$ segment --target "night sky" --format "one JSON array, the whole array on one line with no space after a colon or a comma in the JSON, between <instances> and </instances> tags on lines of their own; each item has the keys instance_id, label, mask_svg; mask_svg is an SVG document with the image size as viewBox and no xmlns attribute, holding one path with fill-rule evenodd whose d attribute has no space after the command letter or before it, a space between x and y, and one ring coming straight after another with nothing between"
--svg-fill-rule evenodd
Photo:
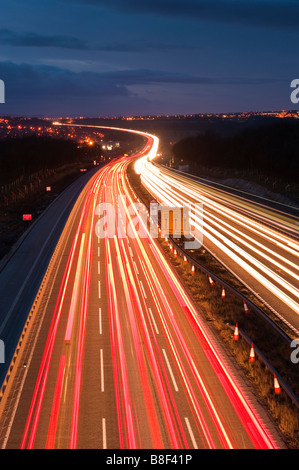
<instances>
[{"instance_id":1,"label":"night sky","mask_svg":"<svg viewBox=\"0 0 299 470\"><path fill-rule=\"evenodd\" d=\"M1 4L0 29L0 77L5 83L5 104L0 104L0 114L59 117L64 116L109 116L122 115L224 113L229 112L299 109L299 105L290 102L291 81L299 77L298 45L299 41L299 4L298 0L133 0L10 0Z\"/></svg>"}]
</instances>

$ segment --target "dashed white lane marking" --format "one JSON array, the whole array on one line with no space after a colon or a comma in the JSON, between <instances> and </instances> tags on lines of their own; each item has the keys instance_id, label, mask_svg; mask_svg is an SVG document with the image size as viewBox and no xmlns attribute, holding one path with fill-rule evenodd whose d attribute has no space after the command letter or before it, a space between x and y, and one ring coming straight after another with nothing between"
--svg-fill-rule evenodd
<instances>
[{"instance_id":1,"label":"dashed white lane marking","mask_svg":"<svg viewBox=\"0 0 299 470\"><path fill-rule=\"evenodd\" d=\"M99 333L101 336L102 332L102 317L101 306L99 309Z\"/></svg>"},{"instance_id":2,"label":"dashed white lane marking","mask_svg":"<svg viewBox=\"0 0 299 470\"><path fill-rule=\"evenodd\" d=\"M168 369L173 383L175 391L177 391L179 390L173 373L172 369L167 356L165 349L162 349Z\"/></svg>"},{"instance_id":3,"label":"dashed white lane marking","mask_svg":"<svg viewBox=\"0 0 299 470\"><path fill-rule=\"evenodd\" d=\"M106 430L106 419L104 418L102 418L102 428L103 444L103 449L107 449L107 445Z\"/></svg>"},{"instance_id":4,"label":"dashed white lane marking","mask_svg":"<svg viewBox=\"0 0 299 470\"><path fill-rule=\"evenodd\" d=\"M101 349L100 352L100 360L101 376L101 391L104 392L104 366L103 353L103 349Z\"/></svg>"},{"instance_id":5,"label":"dashed white lane marking","mask_svg":"<svg viewBox=\"0 0 299 470\"><path fill-rule=\"evenodd\" d=\"M152 311L150 307L148 307L148 310L150 314L154 328L156 332L156 334L159 334L159 331L153 315Z\"/></svg>"},{"instance_id":6,"label":"dashed white lane marking","mask_svg":"<svg viewBox=\"0 0 299 470\"><path fill-rule=\"evenodd\" d=\"M185 420L188 430L193 446L195 449L199 449L198 448L193 432L189 421L187 417L185 417Z\"/></svg>"},{"instance_id":7,"label":"dashed white lane marking","mask_svg":"<svg viewBox=\"0 0 299 470\"><path fill-rule=\"evenodd\" d=\"M147 297L143 284L141 280L140 281L140 285L143 292L143 294L145 298L146 300L147 298Z\"/></svg>"},{"instance_id":8,"label":"dashed white lane marking","mask_svg":"<svg viewBox=\"0 0 299 470\"><path fill-rule=\"evenodd\" d=\"M139 273L136 262L134 260L134 267L137 274L138 276L139 274Z\"/></svg>"}]
</instances>

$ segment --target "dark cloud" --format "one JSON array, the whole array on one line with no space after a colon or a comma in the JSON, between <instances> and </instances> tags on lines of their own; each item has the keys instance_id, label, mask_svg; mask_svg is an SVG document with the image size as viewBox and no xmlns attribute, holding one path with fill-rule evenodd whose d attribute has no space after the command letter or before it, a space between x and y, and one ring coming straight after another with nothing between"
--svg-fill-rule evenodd
<instances>
[{"instance_id":1,"label":"dark cloud","mask_svg":"<svg viewBox=\"0 0 299 470\"><path fill-rule=\"evenodd\" d=\"M65 49L84 50L95 50L123 52L131 52L138 51L142 48L140 45L132 44L132 45L124 43L94 44L90 44L80 39L71 36L61 35L43 35L32 32L19 33L8 29L0 29L0 44L4 45L22 47L43 47L41 48L52 47Z\"/></svg>"},{"instance_id":2,"label":"dark cloud","mask_svg":"<svg viewBox=\"0 0 299 470\"><path fill-rule=\"evenodd\" d=\"M50 36L42 35L31 32L19 33L12 31L8 29L0 29L0 44L3 45L15 46L24 47L57 47L71 49L89 49L88 45L83 41L77 38L62 35Z\"/></svg>"},{"instance_id":3,"label":"dark cloud","mask_svg":"<svg viewBox=\"0 0 299 470\"><path fill-rule=\"evenodd\" d=\"M8 61L0 63L0 74L6 85L7 93L7 99L11 96L31 96L35 97L42 96L95 96L128 96L130 93L125 86L112 81L100 74L91 72L75 72L65 69L57 67L44 65L33 65L24 63L18 64Z\"/></svg>"},{"instance_id":4,"label":"dark cloud","mask_svg":"<svg viewBox=\"0 0 299 470\"><path fill-rule=\"evenodd\" d=\"M197 85L258 85L277 82L281 80L275 78L271 78L229 77L214 77L194 76L186 74L182 74L169 72L144 69L136 69L132 70L124 70L113 72L107 72L102 74L102 77L127 85L150 84L174 84Z\"/></svg>"},{"instance_id":5,"label":"dark cloud","mask_svg":"<svg viewBox=\"0 0 299 470\"><path fill-rule=\"evenodd\" d=\"M48 95L59 96L63 95L70 96L130 96L129 86L138 85L163 84L208 85L217 85L221 84L226 85L257 85L275 82L279 80L271 78L215 77L203 77L160 71L155 71L146 69L120 70L113 72L105 72L101 73L91 72L76 72L63 68L46 65L35 65L24 63L17 64L9 61L0 63L0 74L7 87L7 94L29 95L33 96Z\"/></svg>"},{"instance_id":6,"label":"dark cloud","mask_svg":"<svg viewBox=\"0 0 299 470\"><path fill-rule=\"evenodd\" d=\"M77 2L107 8L124 13L161 16L161 17L193 20L200 21L208 21L240 24L250 26L272 27L277 28L298 29L299 19L299 7L298 2L290 0L281 1L275 0L188 0L62 0L69 2Z\"/></svg>"},{"instance_id":7,"label":"dark cloud","mask_svg":"<svg viewBox=\"0 0 299 470\"><path fill-rule=\"evenodd\" d=\"M92 44L75 37L63 35L43 35L31 32L20 33L7 29L2 28L0 31L0 45L20 47L28 47L49 48L51 47L65 49L98 51L131 53L134 52L141 53L152 50L169 50L182 48L195 49L200 49L196 45L191 45L163 43L156 41L149 41L147 40L133 43L127 42L116 43L112 41L108 43L105 42Z\"/></svg>"},{"instance_id":8,"label":"dark cloud","mask_svg":"<svg viewBox=\"0 0 299 470\"><path fill-rule=\"evenodd\" d=\"M6 93L5 102L1 110L4 114L22 115L22 109L26 109L29 115L35 114L42 115L50 114L55 115L69 115L114 114L148 113L151 108L155 112L160 112L165 106L164 99L166 94L176 93L176 101L167 105L175 108L181 94L187 92L189 86L198 86L195 96L205 97L206 87L213 87L215 94L214 100L217 101L216 95L223 94L223 88L229 86L233 93L238 89L248 92L248 86L258 89L274 82L279 81L271 78L216 77L196 76L149 69L119 70L112 72L76 72L63 68L47 65L7 62L0 62L0 76L4 80ZM154 89L154 85L160 87Z\"/></svg>"}]
</instances>

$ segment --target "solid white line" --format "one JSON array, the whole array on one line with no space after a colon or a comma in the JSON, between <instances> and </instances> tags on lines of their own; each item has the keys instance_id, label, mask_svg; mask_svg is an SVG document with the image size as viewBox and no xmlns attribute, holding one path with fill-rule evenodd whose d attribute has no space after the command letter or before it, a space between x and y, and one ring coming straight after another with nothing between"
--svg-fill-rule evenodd
<instances>
[{"instance_id":1,"label":"solid white line","mask_svg":"<svg viewBox=\"0 0 299 470\"><path fill-rule=\"evenodd\" d=\"M102 333L102 319L101 310L101 306L99 309L99 332L101 336Z\"/></svg>"},{"instance_id":2,"label":"solid white line","mask_svg":"<svg viewBox=\"0 0 299 470\"><path fill-rule=\"evenodd\" d=\"M100 359L101 375L101 391L104 392L104 371L103 354L103 349L101 349L100 352Z\"/></svg>"},{"instance_id":3,"label":"solid white line","mask_svg":"<svg viewBox=\"0 0 299 470\"><path fill-rule=\"evenodd\" d=\"M148 307L149 312L154 326L156 333L157 334L159 334L159 331L156 324L152 311L150 307Z\"/></svg>"},{"instance_id":4,"label":"solid white line","mask_svg":"<svg viewBox=\"0 0 299 470\"><path fill-rule=\"evenodd\" d=\"M103 441L103 449L107 449L107 445L106 432L106 422L105 418L102 418L102 425Z\"/></svg>"},{"instance_id":5,"label":"solid white line","mask_svg":"<svg viewBox=\"0 0 299 470\"><path fill-rule=\"evenodd\" d=\"M188 429L193 446L195 449L199 449L198 448L193 432L189 421L187 417L185 417L185 421Z\"/></svg>"},{"instance_id":6,"label":"solid white line","mask_svg":"<svg viewBox=\"0 0 299 470\"><path fill-rule=\"evenodd\" d=\"M29 272L28 272L26 277L22 285L18 290L18 293L15 298L14 301L5 317L1 322L0 330L0 334L1 334L5 327L16 305L20 298L23 293L23 291L26 286L26 284L30 278L37 264L41 262L40 260L42 255L44 256L44 250L48 243L48 242L51 238L54 231L58 225L58 223L61 218L63 214L62 212L60 216L60 217L56 222L44 243L42 247L38 250L38 254L35 259L34 263L33 263Z\"/></svg>"},{"instance_id":7,"label":"solid white line","mask_svg":"<svg viewBox=\"0 0 299 470\"><path fill-rule=\"evenodd\" d=\"M171 367L165 350L163 348L162 351L164 355L167 365L170 375L174 385L175 391L178 391L178 389L174 375Z\"/></svg>"},{"instance_id":8,"label":"solid white line","mask_svg":"<svg viewBox=\"0 0 299 470\"><path fill-rule=\"evenodd\" d=\"M23 389L26 379L27 375L34 353L36 345L38 339L45 314L49 301L51 295L53 290L54 284L56 280L57 276L57 272L56 272L50 291L42 317L42 321L40 323L37 331L35 337L34 341L32 345L30 354L29 358L27 362L27 366L20 385L18 389L18 394L16 398L15 397L15 402L13 410L9 424L7 428L5 437L2 445L2 449L5 449L8 441L13 424L15 416Z\"/></svg>"}]
</instances>

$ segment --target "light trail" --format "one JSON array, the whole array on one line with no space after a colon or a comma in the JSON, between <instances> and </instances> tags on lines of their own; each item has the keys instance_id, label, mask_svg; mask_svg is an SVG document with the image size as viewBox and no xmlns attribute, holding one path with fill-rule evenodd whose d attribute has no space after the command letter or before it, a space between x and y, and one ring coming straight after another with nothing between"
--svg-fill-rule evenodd
<instances>
[{"instance_id":1,"label":"light trail","mask_svg":"<svg viewBox=\"0 0 299 470\"><path fill-rule=\"evenodd\" d=\"M125 361L125 356L123 338L121 326L119 306L117 299L118 298L116 289L115 276L113 270L112 264L110 240L107 239L106 247L107 271L107 278L108 294L109 308L111 320L111 333L113 357L113 369L115 385L118 414L119 431L120 441L120 448L124 448L125 444L122 430L121 407L121 396L123 395L125 421L126 428L125 428L128 445L128 448L133 449L137 448L136 436L131 412L132 408L128 380L127 367ZM122 389L119 388L118 379L118 363L120 368L120 374Z\"/></svg>"},{"instance_id":2,"label":"light trail","mask_svg":"<svg viewBox=\"0 0 299 470\"><path fill-rule=\"evenodd\" d=\"M75 310L79 293L79 283L81 274L82 266L82 261L83 251L85 239L85 233L82 234L82 235L77 266L74 284L71 302L69 313L67 326L65 336L65 341L69 341L71 340L71 336L73 325L75 313Z\"/></svg>"},{"instance_id":3,"label":"light trail","mask_svg":"<svg viewBox=\"0 0 299 470\"><path fill-rule=\"evenodd\" d=\"M54 447L56 432L59 414L60 401L61 397L62 387L65 370L66 355L62 355L60 361L57 379L52 408L47 440L46 445L46 449L53 449Z\"/></svg>"},{"instance_id":4,"label":"light trail","mask_svg":"<svg viewBox=\"0 0 299 470\"><path fill-rule=\"evenodd\" d=\"M90 339L97 335L99 357L94 363L99 379L97 395L100 399L96 406L102 407L101 401L106 400L115 415L115 427L111 436L110 422L101 409L98 430L103 448L109 448L109 440L113 437L120 449L144 448L144 443L153 448L236 448L240 440L231 423L237 421L252 448L277 448L275 441L249 403L211 339L177 276L168 263L150 232L146 219L137 210L126 176L127 164L135 157L113 161L92 178L76 214L78 224L68 242L69 251L66 264L63 270L49 330L45 343L21 442L21 448L33 448L42 442L46 448L59 447L63 441L73 450L81 444L80 427L82 396L86 388L83 382L85 362ZM95 234L96 205L100 201L117 205L120 194L126 198L118 216L124 224L129 219L128 229L130 236L121 237L119 233L111 238L107 236L101 241ZM136 167L143 171L143 164L149 165L157 152L159 139L155 136L136 131L147 139L144 149L137 155ZM169 181L165 187L159 180L153 183L169 203L186 202L179 186L176 195ZM93 308L96 328L92 332L88 327L88 316ZM260 253L265 261L274 256L270 247L266 254ZM111 369L106 371L104 383L104 359L110 361ZM246 249L259 246L246 237ZM221 408L218 396L222 397L230 411ZM282 253L275 263L278 268L284 262ZM144 239L138 234L136 224L143 229ZM42 425L47 429L43 437L38 436ZM294 268L290 263L287 269L291 278ZM211 388L211 375L218 390ZM242 242L242 233L233 232ZM290 245L288 249L296 251L296 244ZM196 211L192 220L198 224ZM102 252L102 269L98 260ZM208 221L212 226L214 212ZM199 358L204 358L204 366L200 363ZM56 379L50 384L49 376ZM274 239L275 235L269 232L269 237ZM101 341L109 341L108 347Z\"/></svg>"},{"instance_id":5,"label":"light trail","mask_svg":"<svg viewBox=\"0 0 299 470\"><path fill-rule=\"evenodd\" d=\"M139 158L135 165L136 171L140 174L144 185L157 200L170 206L185 206L191 209L190 220L203 235L205 247L207 241L219 250L248 274L266 288L268 292L282 302L298 315L299 311L299 290L298 286L299 276L298 258L299 254L299 243L287 236L241 213L240 210L232 209L215 196L215 193L211 196L197 184L185 177L180 177L165 168L159 168L146 158ZM196 202L202 202L204 206L203 219L195 206ZM219 252L218 258L222 256Z\"/></svg>"},{"instance_id":6,"label":"light trail","mask_svg":"<svg viewBox=\"0 0 299 470\"><path fill-rule=\"evenodd\" d=\"M138 367L143 393L147 419L149 424L150 433L154 448L163 448L163 442L159 428L158 417L156 413L156 409L152 395L150 392L150 385L146 365L144 361L144 355L141 346L139 329L141 325L136 323L134 309L138 309L138 314L141 321L143 317L144 313L141 305L137 287L128 259L123 240L122 239L120 244L116 236L114 239L118 259L118 265L119 271L124 283L125 296L134 344L137 359ZM164 405L163 410L169 410L169 405L164 394L161 384L158 390L162 391ZM157 371L156 360L153 356L153 349L151 345L148 349L150 359L155 362L155 371ZM146 340L149 340L148 330L144 335ZM178 445L176 439L174 444Z\"/></svg>"},{"instance_id":7,"label":"light trail","mask_svg":"<svg viewBox=\"0 0 299 470\"><path fill-rule=\"evenodd\" d=\"M89 234L86 258L85 260L84 275L81 306L79 332L79 337L77 340L77 352L75 376L75 380L73 401L72 422L71 429L70 446L71 450L77 448L78 429L80 398L81 383L83 362L84 345L86 326L90 285L91 279L92 257L92 253L94 234L94 227L95 211L97 196L97 192L91 205L92 210L91 223L89 230ZM96 179L95 184L97 191L99 185L98 181Z\"/></svg>"},{"instance_id":8,"label":"light trail","mask_svg":"<svg viewBox=\"0 0 299 470\"><path fill-rule=\"evenodd\" d=\"M79 236L86 219L86 213L89 207L91 196L94 186L96 186L96 179L94 179L90 189L87 193L84 202L74 239L72 244L67 263L63 276L55 306L49 331L35 387L28 415L22 440L20 447L21 449L34 447L35 439L47 382L55 341L65 301L66 294L69 284L74 262ZM102 179L107 170L106 168L98 178Z\"/></svg>"},{"instance_id":9,"label":"light trail","mask_svg":"<svg viewBox=\"0 0 299 470\"><path fill-rule=\"evenodd\" d=\"M148 232L148 238L154 255L160 265L180 304L186 310L193 315L199 330L209 348L204 348L205 353L208 355L211 362L216 368L224 373L223 385L228 393L233 394L237 402L240 418L252 439L258 447L263 448L265 445L275 449L276 446L269 434L258 420L250 406L232 378L230 373L219 356L205 332L203 327L198 320L198 316L195 310L176 277L168 265L168 264ZM207 405L211 413L214 413L214 419L223 443L227 440L227 444L231 447L227 434L220 421L215 408L204 384L200 376L190 353L182 335L175 321L175 318L164 292L162 286L159 286L159 282L153 270L151 273L154 279L154 283L155 287L160 287L159 292L163 299L164 305L168 305L168 320L172 321L173 326L185 352L185 358L189 358L189 363L194 375L197 379L198 388L201 390ZM139 246L143 268L143 272L147 271L150 261L145 251L139 238L133 238ZM181 365L178 353L173 352L179 366ZM132 205L133 201L128 191L127 196ZM174 347L174 341L169 339L170 347ZM181 369L181 376L186 376ZM139 223L143 223L142 218ZM166 321L164 324L166 329Z\"/></svg>"}]
</instances>

